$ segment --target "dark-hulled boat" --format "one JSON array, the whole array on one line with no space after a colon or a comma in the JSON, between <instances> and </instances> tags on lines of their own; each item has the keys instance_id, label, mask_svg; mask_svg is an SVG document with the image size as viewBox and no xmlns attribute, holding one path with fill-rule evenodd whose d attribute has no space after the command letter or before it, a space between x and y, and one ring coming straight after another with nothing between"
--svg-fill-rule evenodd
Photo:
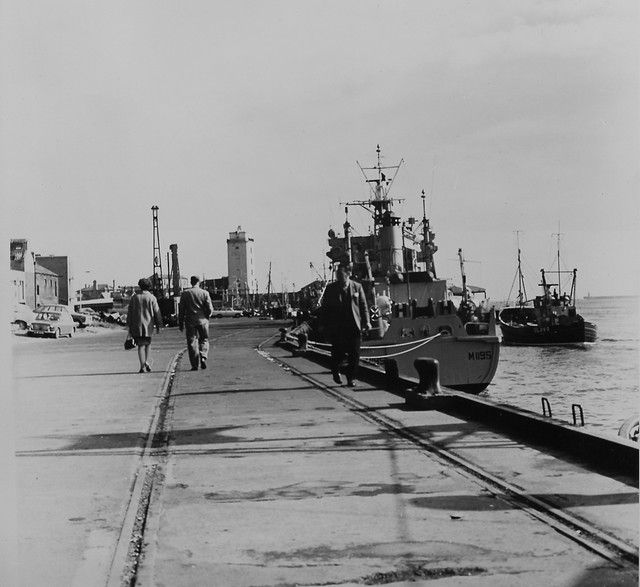
<instances>
[{"instance_id":1,"label":"dark-hulled boat","mask_svg":"<svg viewBox=\"0 0 640 587\"><path fill-rule=\"evenodd\" d=\"M569 345L595 342L597 335L597 328L595 324L586 321L577 313L575 305L577 270L567 271L555 270L551 273L558 275L558 284L548 283L546 271L541 268L541 279L542 295L537 296L531 301L527 300L520 260L520 250L518 250L518 266L519 292L517 305L503 308L499 313L499 324L502 335L502 343L508 345ZM560 276L567 273L572 275L571 286L569 294L558 295L557 290L551 291L554 286L560 288Z\"/></svg>"}]
</instances>

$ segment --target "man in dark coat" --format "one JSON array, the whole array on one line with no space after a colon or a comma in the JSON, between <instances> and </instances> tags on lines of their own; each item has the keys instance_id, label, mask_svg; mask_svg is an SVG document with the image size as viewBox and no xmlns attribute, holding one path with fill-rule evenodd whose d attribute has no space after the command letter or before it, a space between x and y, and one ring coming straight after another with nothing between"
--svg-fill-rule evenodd
<instances>
[{"instance_id":1,"label":"man in dark coat","mask_svg":"<svg viewBox=\"0 0 640 587\"><path fill-rule=\"evenodd\" d=\"M359 361L362 332L370 329L369 313L362 284L350 279L351 267L349 263L344 262L339 265L336 281L327 285L321 301L321 319L332 346L331 354L333 379L338 384L342 383L339 371L340 364L346 355L347 363L345 372L348 386L353 387L355 372Z\"/></svg>"},{"instance_id":2,"label":"man in dark coat","mask_svg":"<svg viewBox=\"0 0 640 587\"><path fill-rule=\"evenodd\" d=\"M189 357L192 370L197 370L199 365L202 369L206 369L209 346L208 336L209 318L214 311L209 293L199 287L199 280L198 276L191 276L191 282L192 288L184 291L181 295L179 306L178 324L180 332L186 327L186 337Z\"/></svg>"}]
</instances>

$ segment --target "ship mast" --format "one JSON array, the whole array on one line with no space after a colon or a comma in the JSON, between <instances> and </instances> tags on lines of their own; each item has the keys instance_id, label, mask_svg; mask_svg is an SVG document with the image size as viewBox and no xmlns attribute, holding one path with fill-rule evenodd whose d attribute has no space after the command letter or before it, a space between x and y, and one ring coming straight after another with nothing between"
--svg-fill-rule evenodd
<instances>
[{"instance_id":1,"label":"ship mast","mask_svg":"<svg viewBox=\"0 0 640 587\"><path fill-rule=\"evenodd\" d=\"M392 210L394 202L400 202L404 200L390 197L390 191L399 170L404 161L402 158L397 165L386 166L382 164L380 144L376 146L377 164L371 167L364 167L357 161L366 183L370 184L371 194L370 200L347 202L346 205L358 205L372 213L374 222L374 230L380 261L380 270L390 275L402 273L405 269L404 254L402 243L403 238L401 220ZM388 170L393 170L393 176L389 179L387 175ZM367 172L373 172L367 176Z\"/></svg>"},{"instance_id":2,"label":"ship mast","mask_svg":"<svg viewBox=\"0 0 640 587\"><path fill-rule=\"evenodd\" d=\"M562 295L561 286L561 280L560 273L561 275L560 258L560 239L561 235L560 231L552 236L557 236L557 274L558 278L557 279L558 295Z\"/></svg>"},{"instance_id":3,"label":"ship mast","mask_svg":"<svg viewBox=\"0 0 640 587\"><path fill-rule=\"evenodd\" d=\"M351 225L348 219L348 206L345 206L345 221L343 225L344 232L345 248L345 254L348 260L350 265L353 261L351 246Z\"/></svg>"},{"instance_id":4,"label":"ship mast","mask_svg":"<svg viewBox=\"0 0 640 587\"><path fill-rule=\"evenodd\" d=\"M464 267L464 263L463 252L460 247L458 250L459 261L461 273L462 283L462 295L461 306L467 304L468 300L466 281L466 275Z\"/></svg>"},{"instance_id":5,"label":"ship mast","mask_svg":"<svg viewBox=\"0 0 640 587\"><path fill-rule=\"evenodd\" d=\"M524 278L521 267L521 250L519 244L519 235L520 231L516 231L516 235L518 247L518 276L519 282L518 289L518 302L520 306L524 306L526 299L526 288Z\"/></svg>"},{"instance_id":6,"label":"ship mast","mask_svg":"<svg viewBox=\"0 0 640 587\"><path fill-rule=\"evenodd\" d=\"M521 251L518 247L518 273L519 279L518 302L520 306L523 306L526 300L526 291L524 279L523 274L521 268Z\"/></svg>"},{"instance_id":7,"label":"ship mast","mask_svg":"<svg viewBox=\"0 0 640 587\"><path fill-rule=\"evenodd\" d=\"M270 299L272 283L271 276L271 267L272 265L270 261L269 266L268 278L267 289L267 308L270 308Z\"/></svg>"},{"instance_id":8,"label":"ship mast","mask_svg":"<svg viewBox=\"0 0 640 587\"><path fill-rule=\"evenodd\" d=\"M426 198L425 191L422 189L421 199L422 197L423 219L422 218L423 231L422 250L425 264L425 269L427 273L431 273L434 279L437 279L433 253L437 250L437 246L432 242L435 235L430 229L430 223L426 216Z\"/></svg>"}]
</instances>

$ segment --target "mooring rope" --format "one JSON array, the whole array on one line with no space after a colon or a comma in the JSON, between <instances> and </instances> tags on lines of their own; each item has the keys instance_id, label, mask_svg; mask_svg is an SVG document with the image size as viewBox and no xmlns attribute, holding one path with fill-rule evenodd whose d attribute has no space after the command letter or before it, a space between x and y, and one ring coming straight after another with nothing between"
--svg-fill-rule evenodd
<instances>
[{"instance_id":1,"label":"mooring rope","mask_svg":"<svg viewBox=\"0 0 640 587\"><path fill-rule=\"evenodd\" d=\"M399 356L413 351L427 344L442 335L439 333L421 341L412 341L404 343L397 343L389 345L366 346L362 346L361 350L385 349L396 348L412 345L411 348L395 353L388 354L380 356L364 356L363 359L374 359L372 360L391 358ZM328 348L332 346L327 343L322 343L310 340L306 343L312 347L324 347Z\"/></svg>"}]
</instances>

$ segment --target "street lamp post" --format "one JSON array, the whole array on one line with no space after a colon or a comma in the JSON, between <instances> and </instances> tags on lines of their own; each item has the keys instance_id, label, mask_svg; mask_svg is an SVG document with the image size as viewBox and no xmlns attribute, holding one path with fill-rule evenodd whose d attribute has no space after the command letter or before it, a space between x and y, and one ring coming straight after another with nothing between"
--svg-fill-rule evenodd
<instances>
[{"instance_id":1,"label":"street lamp post","mask_svg":"<svg viewBox=\"0 0 640 587\"><path fill-rule=\"evenodd\" d=\"M38 256L35 252L31 252L33 262L34 276L34 310L36 310L38 305L37 300L37 278L36 261L36 257Z\"/></svg>"}]
</instances>

